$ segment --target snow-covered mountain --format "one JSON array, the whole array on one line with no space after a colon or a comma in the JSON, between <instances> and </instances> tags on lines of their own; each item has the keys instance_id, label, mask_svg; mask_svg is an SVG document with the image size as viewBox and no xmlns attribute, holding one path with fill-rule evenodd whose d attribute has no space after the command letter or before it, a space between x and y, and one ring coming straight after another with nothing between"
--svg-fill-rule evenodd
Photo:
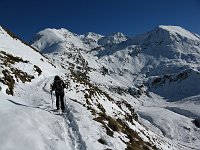
<instances>
[{"instance_id":1,"label":"snow-covered mountain","mask_svg":"<svg viewBox=\"0 0 200 150\"><path fill-rule=\"evenodd\" d=\"M101 38L105 37L99 34L97 34L93 32L90 32L84 35L80 35L80 37L84 44L87 45L88 48L91 49L98 47L98 42Z\"/></svg>"},{"instance_id":2,"label":"snow-covered mountain","mask_svg":"<svg viewBox=\"0 0 200 150\"><path fill-rule=\"evenodd\" d=\"M99 39L98 43L100 44L98 45L114 44L117 44L127 40L129 38L122 33L118 32L116 33L115 33L111 35L104 37L100 39Z\"/></svg>"},{"instance_id":3,"label":"snow-covered mountain","mask_svg":"<svg viewBox=\"0 0 200 150\"><path fill-rule=\"evenodd\" d=\"M78 35L71 32L66 29L49 29L49 28L39 32L33 39L31 43L35 42L34 43L33 46L37 49L44 53L57 52L65 51L65 49L76 48L82 48L82 49L86 48L84 44Z\"/></svg>"},{"instance_id":4,"label":"snow-covered mountain","mask_svg":"<svg viewBox=\"0 0 200 150\"><path fill-rule=\"evenodd\" d=\"M199 89L198 85L200 77L199 59L200 55L200 37L180 27L174 26L162 26L157 27L151 31L134 37L129 37L121 33L115 33L108 36L104 36L91 32L84 35L78 35L65 29L46 29L38 33L32 40L32 45L37 51L31 47L26 45L16 38L8 34L8 32L1 28L0 33L1 44L0 42L2 71L0 83L2 100L0 107L0 118L4 121L0 123L0 133L6 137L0 137L1 145L0 149L49 149L73 149L90 150L97 149L101 150L106 149L114 149L118 150L129 149L164 149L168 150L175 149L198 149L200 146L200 115L199 107L200 103ZM67 110L67 114L63 116L55 116L51 110L50 88L53 78L57 74L61 75L68 85L66 90ZM22 137L15 142L14 138L16 134ZM21 128L25 128L24 133L20 132ZM23 123L20 127L19 119ZM28 80L23 80L25 75ZM10 94L10 86L13 90ZM38 52L44 53L45 57ZM11 74L10 78L7 74ZM6 95L11 94L14 96Z\"/></svg>"},{"instance_id":5,"label":"snow-covered mountain","mask_svg":"<svg viewBox=\"0 0 200 150\"><path fill-rule=\"evenodd\" d=\"M123 41L125 41L129 38L123 34L118 32L108 36L103 36L99 34L93 33L95 32L90 32L84 35L78 35L71 32L66 29L61 28L63 29L46 29L37 33L37 34L30 43L32 44L32 46L41 51L44 53L48 53L58 51L58 52L65 51L67 50L65 49L73 49L73 48L85 50L90 50L98 47L103 45L104 46L111 46L111 45L120 43Z\"/></svg>"}]
</instances>

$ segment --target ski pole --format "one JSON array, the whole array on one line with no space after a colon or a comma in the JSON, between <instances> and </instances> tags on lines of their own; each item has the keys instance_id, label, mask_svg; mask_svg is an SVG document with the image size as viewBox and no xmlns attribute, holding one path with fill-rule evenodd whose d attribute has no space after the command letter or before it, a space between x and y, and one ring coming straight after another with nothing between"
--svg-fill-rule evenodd
<instances>
[{"instance_id":1,"label":"ski pole","mask_svg":"<svg viewBox=\"0 0 200 150\"><path fill-rule=\"evenodd\" d=\"M52 109L53 107L53 100L52 96L52 92L51 90L51 94L52 104Z\"/></svg>"}]
</instances>

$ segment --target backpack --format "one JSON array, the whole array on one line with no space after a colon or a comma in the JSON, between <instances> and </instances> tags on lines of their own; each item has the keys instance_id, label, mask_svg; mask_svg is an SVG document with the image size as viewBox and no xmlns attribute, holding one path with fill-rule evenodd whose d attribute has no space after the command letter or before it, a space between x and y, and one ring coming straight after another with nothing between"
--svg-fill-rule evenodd
<instances>
[{"instance_id":1,"label":"backpack","mask_svg":"<svg viewBox=\"0 0 200 150\"><path fill-rule=\"evenodd\" d=\"M65 86L63 81L61 80L58 80L54 81L53 89L57 92L59 93L63 93L64 91Z\"/></svg>"}]
</instances>

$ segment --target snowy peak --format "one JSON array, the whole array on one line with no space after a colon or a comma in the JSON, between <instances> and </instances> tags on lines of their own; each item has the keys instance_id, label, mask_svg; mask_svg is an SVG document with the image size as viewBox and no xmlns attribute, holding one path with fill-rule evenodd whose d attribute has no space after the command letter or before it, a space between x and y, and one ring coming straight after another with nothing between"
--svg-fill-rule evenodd
<instances>
[{"instance_id":1,"label":"snowy peak","mask_svg":"<svg viewBox=\"0 0 200 150\"><path fill-rule=\"evenodd\" d=\"M179 36L180 38L180 36L184 38L190 39L196 41L194 40L198 40L199 42L200 38L196 35L194 34L181 27L177 26L168 26L160 25L158 28L169 32L170 35Z\"/></svg>"},{"instance_id":2,"label":"snowy peak","mask_svg":"<svg viewBox=\"0 0 200 150\"><path fill-rule=\"evenodd\" d=\"M116 33L114 33L109 36L104 37L99 40L98 44L103 45L110 43L113 44L117 44L127 40L129 38L122 33L118 32Z\"/></svg>"},{"instance_id":3,"label":"snowy peak","mask_svg":"<svg viewBox=\"0 0 200 150\"><path fill-rule=\"evenodd\" d=\"M83 43L80 39L78 35L71 32L66 29L63 28L59 29L48 29L50 28L43 30L38 33L33 39L31 43L34 47L40 50L44 53L56 52L60 52L65 51L65 49L71 48L73 47L80 48L84 48L84 44Z\"/></svg>"},{"instance_id":4,"label":"snowy peak","mask_svg":"<svg viewBox=\"0 0 200 150\"><path fill-rule=\"evenodd\" d=\"M83 35L80 35L81 38L85 40L88 39L94 39L92 40L97 41L103 37L105 36L92 32L89 32Z\"/></svg>"},{"instance_id":5,"label":"snowy peak","mask_svg":"<svg viewBox=\"0 0 200 150\"><path fill-rule=\"evenodd\" d=\"M80 35L80 39L81 39L88 49L91 49L95 48L99 46L98 44L98 40L102 38L103 37L105 36L92 32L89 32L83 35Z\"/></svg>"},{"instance_id":6,"label":"snowy peak","mask_svg":"<svg viewBox=\"0 0 200 150\"><path fill-rule=\"evenodd\" d=\"M194 55L192 57L197 58L196 56L200 53L200 40L199 36L188 31L180 27L176 26L167 26L161 25L150 31L135 37L125 43L127 45L139 45L142 49L143 53L150 55L154 57L164 57L172 59L180 58L181 59L185 59L187 62L191 57L192 56L188 56L188 54Z\"/></svg>"},{"instance_id":7,"label":"snowy peak","mask_svg":"<svg viewBox=\"0 0 200 150\"><path fill-rule=\"evenodd\" d=\"M134 40L141 43L142 42L146 44L150 44L160 42L160 45L162 42L166 43L181 42L193 44L200 42L200 39L198 35L192 33L181 27L177 26L168 26L160 25L153 30L135 37Z\"/></svg>"}]
</instances>

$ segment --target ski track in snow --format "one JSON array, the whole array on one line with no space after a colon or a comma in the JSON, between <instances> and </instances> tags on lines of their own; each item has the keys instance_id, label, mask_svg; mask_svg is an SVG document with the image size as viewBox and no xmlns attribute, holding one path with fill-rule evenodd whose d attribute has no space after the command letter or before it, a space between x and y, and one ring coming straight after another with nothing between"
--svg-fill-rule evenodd
<instances>
[{"instance_id":1,"label":"ski track in snow","mask_svg":"<svg viewBox=\"0 0 200 150\"><path fill-rule=\"evenodd\" d=\"M66 112L66 114L63 114L63 119L64 119L62 123L61 123L64 128L66 132L63 133L63 135L66 139L71 140L72 144L73 150L86 150L86 145L82 138L81 133L79 131L79 127L72 113L71 112L73 108L72 106L68 107L69 106L65 104ZM42 90L47 93L50 94L49 90L48 89L48 85L50 88L50 84L51 84L53 80L50 78L45 80L43 81L45 82L40 83L39 86L42 87Z\"/></svg>"},{"instance_id":2,"label":"ski track in snow","mask_svg":"<svg viewBox=\"0 0 200 150\"><path fill-rule=\"evenodd\" d=\"M21 104L14 102L10 100L9 101L15 104L27 107L35 108L41 111L46 111L50 113L55 116L56 114L51 111L55 109L52 109L52 107L50 93L50 85L53 81L53 77L51 77L38 82L34 87L34 85L26 89L21 88L21 92L23 93L18 93L19 96L24 96L28 98L26 99L32 100L28 103L32 103L31 106ZM68 143L69 143L70 147L66 148L69 150L70 148L73 150L87 150L86 143L83 141L81 133L79 131L79 127L76 121L72 112L73 112L73 106L67 106L70 104L65 104L66 112L65 114L61 115L57 115L58 120L56 120L63 129L62 138L64 138L65 142ZM55 97L53 94L53 101L54 99L53 107L55 108ZM33 91L31 95L27 94L28 93L31 91L27 92L25 91L31 90Z\"/></svg>"},{"instance_id":3,"label":"ski track in snow","mask_svg":"<svg viewBox=\"0 0 200 150\"><path fill-rule=\"evenodd\" d=\"M70 139L74 139L71 141L73 141L73 145L75 149L75 150L77 149L81 150L85 150L87 149L86 146L85 142L83 140L80 132L79 131L79 127L73 115L73 113L71 113L71 112L73 108L69 108L66 104L65 107L67 112L65 116L64 117L66 124L67 122L68 127L68 131L70 138Z\"/></svg>"}]
</instances>

